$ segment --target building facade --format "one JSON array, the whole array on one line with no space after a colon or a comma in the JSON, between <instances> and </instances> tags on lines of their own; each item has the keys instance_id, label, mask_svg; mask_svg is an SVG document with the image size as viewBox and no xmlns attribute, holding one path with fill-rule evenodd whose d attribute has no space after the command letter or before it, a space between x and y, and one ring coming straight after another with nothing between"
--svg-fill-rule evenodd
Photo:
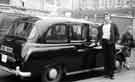
<instances>
[{"instance_id":1,"label":"building facade","mask_svg":"<svg viewBox=\"0 0 135 82\"><path fill-rule=\"evenodd\" d=\"M135 0L0 0L0 3L5 4L9 4L13 6L28 8L32 9L47 10L52 11L56 11L58 9L63 9L61 8L66 9L72 10L81 9L101 9L99 8L103 9L118 8L132 7L135 6Z\"/></svg>"},{"instance_id":2,"label":"building facade","mask_svg":"<svg viewBox=\"0 0 135 82\"><path fill-rule=\"evenodd\" d=\"M0 3L5 4L9 4L10 0L0 0Z\"/></svg>"},{"instance_id":3,"label":"building facade","mask_svg":"<svg viewBox=\"0 0 135 82\"><path fill-rule=\"evenodd\" d=\"M134 1L132 0L99 0L98 2L99 8L109 9L112 8L121 8L130 7L132 2Z\"/></svg>"}]
</instances>

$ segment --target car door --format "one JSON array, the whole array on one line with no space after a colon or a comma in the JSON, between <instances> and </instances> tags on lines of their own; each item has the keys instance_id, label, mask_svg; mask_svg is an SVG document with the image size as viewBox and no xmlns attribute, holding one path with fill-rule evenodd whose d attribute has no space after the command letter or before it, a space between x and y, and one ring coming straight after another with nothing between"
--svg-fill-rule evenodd
<instances>
[{"instance_id":1,"label":"car door","mask_svg":"<svg viewBox=\"0 0 135 82\"><path fill-rule=\"evenodd\" d=\"M53 61L51 60L56 61L53 63L58 63L65 66L65 67L67 71L68 72L73 71L76 60L74 59L73 54L75 47L71 44L69 42L69 24L62 23L58 24L55 24L50 26L48 30L45 34L43 41L44 45L48 45L48 47L45 47L51 50L48 50L47 54L45 55L48 60L49 58L49 61Z\"/></svg>"},{"instance_id":2,"label":"car door","mask_svg":"<svg viewBox=\"0 0 135 82\"><path fill-rule=\"evenodd\" d=\"M89 50L88 54L90 55L87 56L88 64L87 64L89 68L102 67L104 64L103 50L101 46L102 45L95 45L97 44L94 45L95 42L96 44L98 37L97 39L98 30L97 29L99 28L94 25L91 25L89 31L89 35L90 39L88 40L92 43L89 45L89 49L88 52Z\"/></svg>"},{"instance_id":3,"label":"car door","mask_svg":"<svg viewBox=\"0 0 135 82\"><path fill-rule=\"evenodd\" d=\"M79 24L73 23L75 24L70 24L69 36L70 38L70 44L72 44L75 48L72 54L70 55L72 55L70 61L72 58L72 69L75 70L80 70L84 68L86 61L84 60L86 56L88 48L87 50L88 47L87 46L88 41L87 43L87 41L88 37L87 39L88 35L88 25L81 23L77 23Z\"/></svg>"}]
</instances>

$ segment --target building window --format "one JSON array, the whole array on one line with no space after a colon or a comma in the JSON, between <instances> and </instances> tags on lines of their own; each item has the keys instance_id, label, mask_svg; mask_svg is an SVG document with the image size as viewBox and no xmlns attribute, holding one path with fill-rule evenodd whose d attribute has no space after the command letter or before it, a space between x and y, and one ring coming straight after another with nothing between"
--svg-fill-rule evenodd
<instances>
[{"instance_id":1,"label":"building window","mask_svg":"<svg viewBox=\"0 0 135 82\"><path fill-rule=\"evenodd\" d=\"M0 0L0 4L9 4L10 0Z\"/></svg>"}]
</instances>

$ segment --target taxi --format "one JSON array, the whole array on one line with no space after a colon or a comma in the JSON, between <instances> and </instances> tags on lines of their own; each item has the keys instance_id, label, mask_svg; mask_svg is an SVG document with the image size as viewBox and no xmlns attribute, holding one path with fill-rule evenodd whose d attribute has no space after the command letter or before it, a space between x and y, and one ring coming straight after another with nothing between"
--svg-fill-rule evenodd
<instances>
[{"instance_id":1,"label":"taxi","mask_svg":"<svg viewBox=\"0 0 135 82\"><path fill-rule=\"evenodd\" d=\"M44 18L38 17L19 17L12 23L9 30L7 34L1 42L0 45L0 63L1 69L12 74L23 77L32 77L30 78L40 77L42 81L43 82L59 82L62 78L63 76L68 75L84 72L84 70L89 70L93 68L102 67L103 65L103 56L101 53L97 54L94 48L93 49L90 45L92 42L90 37L91 33L91 28L94 28L95 24L95 23L89 21L81 20L83 19L78 19L62 17L42 17Z\"/></svg>"}]
</instances>

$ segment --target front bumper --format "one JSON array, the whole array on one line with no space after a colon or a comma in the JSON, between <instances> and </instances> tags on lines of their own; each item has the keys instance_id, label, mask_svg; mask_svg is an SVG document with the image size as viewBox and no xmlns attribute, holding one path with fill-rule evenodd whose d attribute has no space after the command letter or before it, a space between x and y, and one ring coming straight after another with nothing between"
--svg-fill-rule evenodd
<instances>
[{"instance_id":1,"label":"front bumper","mask_svg":"<svg viewBox=\"0 0 135 82\"><path fill-rule=\"evenodd\" d=\"M8 72L17 76L26 77L31 77L31 72L23 72L21 71L19 66L16 67L16 69L10 69L4 66L0 65L0 70L2 70Z\"/></svg>"}]
</instances>

